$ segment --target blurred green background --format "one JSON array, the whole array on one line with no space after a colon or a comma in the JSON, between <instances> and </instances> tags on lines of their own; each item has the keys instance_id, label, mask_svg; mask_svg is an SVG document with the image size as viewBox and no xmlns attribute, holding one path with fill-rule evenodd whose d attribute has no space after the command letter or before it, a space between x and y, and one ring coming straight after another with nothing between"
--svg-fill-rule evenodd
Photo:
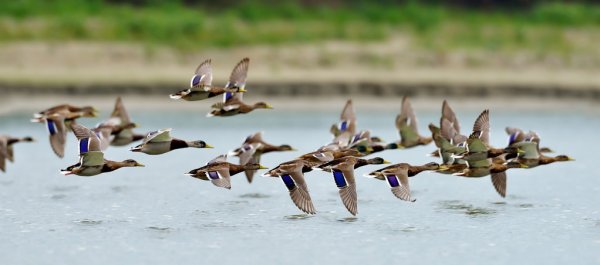
<instances>
[{"instance_id":1,"label":"blurred green background","mask_svg":"<svg viewBox=\"0 0 600 265\"><path fill-rule=\"evenodd\" d=\"M600 67L600 6L597 1L471 0L388 1L294 0L285 1L265 0L254 1L162 0L47 0L16 0L0 2L0 81L31 82L26 76L38 68L41 61L57 66L54 73L40 73L40 80L80 82L87 80L102 82L105 78L100 72L127 61L140 62L132 66L154 68L153 63L172 66L172 73L194 68L202 58L215 57L226 61L222 67L226 70L242 56L256 57L256 61L264 61L264 74L257 74L262 81L280 73L287 77L294 76L293 69L351 67L391 72L406 68L491 69L542 69L568 69L572 71L597 71ZM78 73L78 79L64 73L62 78L57 69L69 66L93 69L97 64L106 66L98 70ZM157 80L176 81L182 76L165 73L155 75ZM129 77L119 77L114 80L138 82L145 79L134 74ZM109 51L117 49L121 53L135 55L122 58ZM263 57L256 51L257 47L270 50ZM306 49L317 55L308 57ZM326 46L333 41L337 46ZM58 59L57 54L68 54ZM117 57L107 62L106 57Z\"/></svg>"}]
</instances>

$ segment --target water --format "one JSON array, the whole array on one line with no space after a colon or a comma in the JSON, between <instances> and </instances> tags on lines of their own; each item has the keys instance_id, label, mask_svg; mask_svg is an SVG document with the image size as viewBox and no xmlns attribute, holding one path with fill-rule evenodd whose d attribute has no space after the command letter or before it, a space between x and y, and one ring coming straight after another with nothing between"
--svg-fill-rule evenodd
<instances>
[{"instance_id":1,"label":"water","mask_svg":"<svg viewBox=\"0 0 600 265\"><path fill-rule=\"evenodd\" d=\"M395 199L384 182L361 177L379 166L367 166L358 170L359 216L352 217L341 203L331 176L322 172L309 173L306 177L318 214L314 216L303 215L292 203L284 186L278 179L257 177L250 186L242 174L232 177L233 190L218 189L208 182L184 176L184 172L202 165L215 156L239 145L246 135L262 130L267 141L277 144L290 144L301 151L264 155L262 164L272 167L330 141L328 128L339 116L338 111L297 111L285 110L259 111L247 116L222 119L205 119L203 110L198 113L178 110L130 111L135 121L142 125L139 131L173 127L174 137L203 140L218 148L178 150L158 157L128 152L126 148L108 149L106 157L113 160L132 158L146 164L146 168L125 168L112 173L88 178L60 175L59 170L77 161L75 138L70 135L65 160L56 159L50 148L42 125L28 123L29 113L22 113L0 116L0 131L14 135L33 135L39 142L16 146L16 164L8 164L8 173L0 175L0 258L2 264L171 264L189 263L214 264L357 264L408 262L412 264L505 264L509 263L582 264L600 264L600 175L597 166L596 137L600 122L597 112L565 109L551 111L491 109L492 143L498 147L506 143L503 127L508 125L538 130L542 137L542 145L575 157L577 161L509 171L507 198L503 199L496 194L489 178L469 179L424 172L410 180L416 203L409 203ZM395 111L358 109L359 127L369 129L387 141L397 138L394 128ZM424 155L434 149L432 145L408 150L382 152L378 154L389 161L422 164L434 160ZM423 133L428 122L438 120L438 109L421 109L415 104ZM465 132L480 112L458 108L458 114ZM97 121L82 119L83 124L91 125Z\"/></svg>"}]
</instances>

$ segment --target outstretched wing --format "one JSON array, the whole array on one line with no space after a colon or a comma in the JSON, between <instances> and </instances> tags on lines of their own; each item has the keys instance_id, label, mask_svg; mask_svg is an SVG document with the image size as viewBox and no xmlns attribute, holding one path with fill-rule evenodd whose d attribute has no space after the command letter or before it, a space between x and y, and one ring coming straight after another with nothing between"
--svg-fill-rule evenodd
<instances>
[{"instance_id":1,"label":"outstretched wing","mask_svg":"<svg viewBox=\"0 0 600 265\"><path fill-rule=\"evenodd\" d=\"M442 118L447 120L450 121L452 126L457 133L460 133L460 125L455 113L447 102L446 100L443 101L442 110Z\"/></svg>"},{"instance_id":2,"label":"outstretched wing","mask_svg":"<svg viewBox=\"0 0 600 265\"><path fill-rule=\"evenodd\" d=\"M56 114L49 117L45 118L46 124L49 134L49 138L51 146L56 155L60 157L60 158L64 157L64 152L65 144L67 136L67 130L64 121L64 116Z\"/></svg>"},{"instance_id":3,"label":"outstretched wing","mask_svg":"<svg viewBox=\"0 0 600 265\"><path fill-rule=\"evenodd\" d=\"M473 133L477 133L478 134L480 139L487 145L489 145L489 132L490 128L489 119L489 109L485 109L479 116L476 120L473 127Z\"/></svg>"},{"instance_id":4,"label":"outstretched wing","mask_svg":"<svg viewBox=\"0 0 600 265\"><path fill-rule=\"evenodd\" d=\"M507 178L506 171L502 171L504 172L496 173L492 173L491 176L492 183L495 189L498 193L500 196L505 197L506 195Z\"/></svg>"},{"instance_id":5,"label":"outstretched wing","mask_svg":"<svg viewBox=\"0 0 600 265\"><path fill-rule=\"evenodd\" d=\"M220 155L215 158L209 161L207 164L208 165L214 164L227 162L227 155Z\"/></svg>"},{"instance_id":6,"label":"outstretched wing","mask_svg":"<svg viewBox=\"0 0 600 265\"><path fill-rule=\"evenodd\" d=\"M171 141L172 137L170 136L171 128L166 128L168 129L164 129L148 133L146 137L143 142L143 144L145 144L151 142L164 142Z\"/></svg>"},{"instance_id":7,"label":"outstretched wing","mask_svg":"<svg viewBox=\"0 0 600 265\"><path fill-rule=\"evenodd\" d=\"M101 141L95 132L92 131L84 126L79 124L73 123L71 127L76 137L79 141L79 151L80 155L84 154L88 152L102 152L102 145Z\"/></svg>"},{"instance_id":8,"label":"outstretched wing","mask_svg":"<svg viewBox=\"0 0 600 265\"><path fill-rule=\"evenodd\" d=\"M240 157L240 165L245 165L249 163L249 162L256 152L256 151L261 145L260 143L256 143L254 144L243 144L240 150L239 159Z\"/></svg>"},{"instance_id":9,"label":"outstretched wing","mask_svg":"<svg viewBox=\"0 0 600 265\"><path fill-rule=\"evenodd\" d=\"M192 77L190 86L192 87L190 88L202 88L202 90L204 90L210 86L212 82L212 72L211 59L208 59L203 62L196 68L195 75Z\"/></svg>"},{"instance_id":10,"label":"outstretched wing","mask_svg":"<svg viewBox=\"0 0 600 265\"><path fill-rule=\"evenodd\" d=\"M228 82L225 87L228 88L245 88L246 81L249 64L250 61L249 58L243 58L233 69Z\"/></svg>"},{"instance_id":11,"label":"outstretched wing","mask_svg":"<svg viewBox=\"0 0 600 265\"><path fill-rule=\"evenodd\" d=\"M412 106L407 96L404 96L402 102L401 112L398 116L396 121L398 129L402 128L397 124L401 123L403 123L410 126L415 132L418 132L418 122Z\"/></svg>"},{"instance_id":12,"label":"outstretched wing","mask_svg":"<svg viewBox=\"0 0 600 265\"><path fill-rule=\"evenodd\" d=\"M131 121L126 109L122 101L121 97L118 97L116 101L114 109L111 115L111 117L115 117L120 119L120 124L116 124L119 125L127 124L131 123Z\"/></svg>"},{"instance_id":13,"label":"outstretched wing","mask_svg":"<svg viewBox=\"0 0 600 265\"><path fill-rule=\"evenodd\" d=\"M7 141L7 139L3 137L0 137L0 171L5 172L6 168L7 151L8 146Z\"/></svg>"},{"instance_id":14,"label":"outstretched wing","mask_svg":"<svg viewBox=\"0 0 600 265\"><path fill-rule=\"evenodd\" d=\"M339 190L339 194L342 201L347 210L353 215L357 215L357 198L356 187L353 168L352 166L349 167L353 169L348 169L345 166L344 169L333 169L333 174L335 183Z\"/></svg>"},{"instance_id":15,"label":"outstretched wing","mask_svg":"<svg viewBox=\"0 0 600 265\"><path fill-rule=\"evenodd\" d=\"M408 174L408 168L402 167L404 168L399 168L392 170L386 170L382 171L386 181L390 187L392 193L398 198L402 200L413 202L415 201L411 196L409 185Z\"/></svg>"}]
</instances>

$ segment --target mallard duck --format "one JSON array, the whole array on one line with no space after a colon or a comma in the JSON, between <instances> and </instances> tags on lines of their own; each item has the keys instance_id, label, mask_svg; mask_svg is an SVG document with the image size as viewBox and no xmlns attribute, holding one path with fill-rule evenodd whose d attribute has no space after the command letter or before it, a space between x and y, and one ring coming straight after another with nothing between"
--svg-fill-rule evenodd
<instances>
[{"instance_id":1,"label":"mallard duck","mask_svg":"<svg viewBox=\"0 0 600 265\"><path fill-rule=\"evenodd\" d=\"M335 183L339 190L339 194L342 201L347 210L353 215L357 215L357 197L355 180L354 175L354 169L367 165L384 164L389 164L389 162L380 157L376 157L371 159L363 159L352 156L346 156L329 162L319 166L318 168L331 173L332 171Z\"/></svg>"},{"instance_id":2,"label":"mallard duck","mask_svg":"<svg viewBox=\"0 0 600 265\"><path fill-rule=\"evenodd\" d=\"M213 147L200 140L196 141L187 141L171 137L170 133L172 129L168 128L148 133L142 144L136 146L130 149L130 151L135 152L140 152L145 153L151 155L157 155L166 153L173 150L190 147L195 148L213 148Z\"/></svg>"},{"instance_id":3,"label":"mallard duck","mask_svg":"<svg viewBox=\"0 0 600 265\"><path fill-rule=\"evenodd\" d=\"M70 121L82 117L96 117L98 112L96 109L90 106L79 107L68 104L61 104L63 105L58 105L39 112L34 114L34 118L30 121L35 122L45 122L44 118L56 114L60 114L64 116L65 120Z\"/></svg>"},{"instance_id":4,"label":"mallard duck","mask_svg":"<svg viewBox=\"0 0 600 265\"><path fill-rule=\"evenodd\" d=\"M235 92L240 93L245 92L244 88L249 64L249 58L244 58L235 66L230 76L229 81L225 87L212 87L212 72L211 59L208 59L201 63L197 68L194 75L191 80L190 89L183 90L169 96L173 99L183 99L189 101L194 101L201 100L217 96L227 92Z\"/></svg>"},{"instance_id":5,"label":"mallard duck","mask_svg":"<svg viewBox=\"0 0 600 265\"><path fill-rule=\"evenodd\" d=\"M78 163L60 171L64 175L92 176L116 170L125 167L143 167L144 165L137 162L137 161L130 159L125 160L121 162L106 160L103 153L100 148L101 142L96 133L81 125L77 124L72 124L73 131L79 142L80 158Z\"/></svg>"},{"instance_id":6,"label":"mallard duck","mask_svg":"<svg viewBox=\"0 0 600 265\"><path fill-rule=\"evenodd\" d=\"M261 156L264 154L272 152L291 151L295 151L291 146L286 144L280 145L273 145L268 143L263 140L262 136L262 132L258 132L254 134L247 137L241 147L236 149L231 152L232 155L240 157L240 164L253 163L259 164ZM249 183L251 183L256 170L246 170L245 174ZM256 151L249 152L254 149Z\"/></svg>"},{"instance_id":7,"label":"mallard duck","mask_svg":"<svg viewBox=\"0 0 600 265\"><path fill-rule=\"evenodd\" d=\"M511 155L517 155L524 152L516 146L509 146L505 148L495 148L490 146L489 141L489 110L485 109L475 121L472 135L467 140L466 150L461 154L457 154L451 155L455 158L459 158L470 162L483 160L489 158L493 158L504 154Z\"/></svg>"},{"instance_id":8,"label":"mallard duck","mask_svg":"<svg viewBox=\"0 0 600 265\"><path fill-rule=\"evenodd\" d=\"M565 161L570 161L575 160L567 155L560 155L553 157L543 155L540 150L539 145L540 137L534 132L530 132L528 137L525 141L517 142L510 145L513 147L519 148L525 152L518 154L517 157L511 160L522 164L526 165L530 168L551 163Z\"/></svg>"},{"instance_id":9,"label":"mallard duck","mask_svg":"<svg viewBox=\"0 0 600 265\"><path fill-rule=\"evenodd\" d=\"M483 177L489 175L491 176L491 180L494 187L497 192L501 197L505 197L506 195L507 176L506 171L511 168L526 168L528 167L524 164L512 162L504 163L492 162L492 159L488 159L490 158L484 160L475 162L475 166L468 162L466 168L457 173L453 173L453 175L458 176L476 178Z\"/></svg>"},{"instance_id":10,"label":"mallard duck","mask_svg":"<svg viewBox=\"0 0 600 265\"><path fill-rule=\"evenodd\" d=\"M431 123L429 124L429 128L432 133L432 138L437 148L440 149L442 144L439 137L437 140L436 137L441 135L441 128L445 119L450 128L446 129L446 134L449 134L449 129L451 128L452 135L460 135L460 125L455 113L446 100L444 100L442 106L441 110L440 127L438 127ZM430 154L432 156L438 157L439 155L438 149ZM452 142L452 138L447 138L445 139Z\"/></svg>"},{"instance_id":11,"label":"mallard duck","mask_svg":"<svg viewBox=\"0 0 600 265\"><path fill-rule=\"evenodd\" d=\"M67 129L69 129L71 124L78 118L83 117L96 117L97 113L96 109L90 106L80 107L72 106L74 105L62 104L34 114L34 118L31 120L32 122L45 123L49 133L49 138L52 149L58 157L63 158L64 156L64 147L67 136Z\"/></svg>"},{"instance_id":12,"label":"mallard duck","mask_svg":"<svg viewBox=\"0 0 600 265\"><path fill-rule=\"evenodd\" d=\"M522 142L531 139L539 144L539 137L536 132L531 131L528 133L524 133L524 131L518 128L512 127L506 127L505 130L506 132L509 136L508 142L508 146L510 146L515 143ZM539 152L544 153L553 153L554 151L548 147L539 147Z\"/></svg>"},{"instance_id":13,"label":"mallard duck","mask_svg":"<svg viewBox=\"0 0 600 265\"><path fill-rule=\"evenodd\" d=\"M200 179L208 181L210 180L215 186L224 188L231 189L231 184L230 177L239 173L243 171L251 170L268 169L264 167L257 163L250 163L238 165L227 162L227 155L221 155L216 158L210 161L204 166L190 171L187 175Z\"/></svg>"},{"instance_id":14,"label":"mallard duck","mask_svg":"<svg viewBox=\"0 0 600 265\"><path fill-rule=\"evenodd\" d=\"M374 142L373 138L378 141L382 139L375 137L370 137L370 131L363 130L358 133L352 137L348 145L348 149L349 148L355 149L364 155L367 155L386 150L385 149L385 145L380 142Z\"/></svg>"},{"instance_id":15,"label":"mallard duck","mask_svg":"<svg viewBox=\"0 0 600 265\"><path fill-rule=\"evenodd\" d=\"M218 116L226 117L227 116L233 116L239 114L245 114L250 112L256 109L272 109L273 107L267 103L263 102L259 102L252 105L245 104L242 99L242 93L233 93L227 92L224 94L224 98L223 102L217 103L212 106L213 110L207 114L207 117Z\"/></svg>"},{"instance_id":16,"label":"mallard duck","mask_svg":"<svg viewBox=\"0 0 600 265\"><path fill-rule=\"evenodd\" d=\"M408 167L408 177L412 177L424 171L431 171L446 170L448 166L439 164L434 162L432 162L419 166L413 166L409 164L403 163L395 164L379 169L370 173L365 176L369 177L376 178L380 180L385 180L385 176L383 175L382 171L395 168L399 166L405 166L402 164L406 164Z\"/></svg>"},{"instance_id":17,"label":"mallard duck","mask_svg":"<svg viewBox=\"0 0 600 265\"><path fill-rule=\"evenodd\" d=\"M112 135L112 139L110 141L110 145L115 146L124 146L129 144L133 142L141 140L145 138L145 134L138 134L133 132L133 128L137 127L137 124L133 123L130 118L120 96L116 101L115 106L110 118L106 121L97 126L96 129L102 130L104 128L110 128L110 134Z\"/></svg>"},{"instance_id":18,"label":"mallard duck","mask_svg":"<svg viewBox=\"0 0 600 265\"><path fill-rule=\"evenodd\" d=\"M356 135L356 117L352 102L352 100L348 99L344 107L340 116L340 122L336 123L331 126L330 131L336 138L341 134L346 132L350 135Z\"/></svg>"},{"instance_id":19,"label":"mallard duck","mask_svg":"<svg viewBox=\"0 0 600 265\"><path fill-rule=\"evenodd\" d=\"M11 161L9 162L14 162L14 151L13 144L21 142L32 142L35 140L31 137L25 137L19 138L13 137L6 135L0 135L0 169L2 172L6 172L6 160Z\"/></svg>"},{"instance_id":20,"label":"mallard duck","mask_svg":"<svg viewBox=\"0 0 600 265\"><path fill-rule=\"evenodd\" d=\"M457 133L451 122L445 119L441 119L441 128L436 127L432 124L429 125L430 129L432 132L432 137L436 143L439 147L435 156L442 158L443 164L463 163L463 161L455 158L455 154L463 154L466 150L466 137Z\"/></svg>"},{"instance_id":21,"label":"mallard duck","mask_svg":"<svg viewBox=\"0 0 600 265\"><path fill-rule=\"evenodd\" d=\"M386 181L390 187L392 194L398 198L402 200L412 202L416 201L416 199L411 198L408 176L410 167L412 167L406 163L398 163L400 164L395 164L368 174L367 177L373 177L382 180Z\"/></svg>"},{"instance_id":22,"label":"mallard duck","mask_svg":"<svg viewBox=\"0 0 600 265\"><path fill-rule=\"evenodd\" d=\"M408 97L404 96L402 102L402 106L400 114L396 118L396 128L398 129L400 137L400 141L398 142L389 144L385 149L390 149L409 148L421 145L426 145L432 142L432 137L427 137L421 136L418 132L418 125L416 116L412 107L408 99Z\"/></svg>"},{"instance_id":23,"label":"mallard duck","mask_svg":"<svg viewBox=\"0 0 600 265\"><path fill-rule=\"evenodd\" d=\"M351 156L358 157L364 156L358 150L352 149L319 149L319 150L305 154L297 158L299 160L303 160L306 166L312 169L321 165L328 162L345 157Z\"/></svg>"},{"instance_id":24,"label":"mallard duck","mask_svg":"<svg viewBox=\"0 0 600 265\"><path fill-rule=\"evenodd\" d=\"M308 188L304 179L304 173L307 168L311 170L310 166L305 165L305 160L297 159L283 163L263 175L269 177L277 177L282 180L289 192L291 198L295 205L302 211L308 214L316 214L316 211L309 193Z\"/></svg>"}]
</instances>

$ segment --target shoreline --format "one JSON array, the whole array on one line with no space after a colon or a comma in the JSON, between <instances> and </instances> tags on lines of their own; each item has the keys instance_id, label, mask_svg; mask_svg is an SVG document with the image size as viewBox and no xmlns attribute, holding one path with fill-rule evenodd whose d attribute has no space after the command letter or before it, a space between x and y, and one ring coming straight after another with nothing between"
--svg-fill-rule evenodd
<instances>
[{"instance_id":1,"label":"shoreline","mask_svg":"<svg viewBox=\"0 0 600 265\"><path fill-rule=\"evenodd\" d=\"M11 95L0 99L0 115L6 115L18 113L32 113L55 105L68 103L76 105L90 105L99 109L102 115L108 115L112 110L116 97L121 96L128 110L135 111L157 111L157 110L198 112L204 114L210 110L210 105L221 100L221 97L200 101L190 102L170 99L167 95L147 95L143 96L130 94L122 95L97 95L92 96L72 95L33 96ZM600 107L596 102L592 101L583 102L576 99L538 98L525 97L517 98L496 97L478 98L450 97L434 96L430 97L416 96L409 96L413 105L418 111L438 111L443 100L447 99L457 111L478 111L485 108L521 111L540 111L553 112L574 111L588 113L600 113ZM244 98L249 103L264 101L274 105L274 111L288 112L293 111L331 111L338 112L348 99L352 99L357 112L368 111L400 111L402 96L385 97L361 96L344 96L340 95L321 97L295 96L265 96L253 94Z\"/></svg>"}]
</instances>

